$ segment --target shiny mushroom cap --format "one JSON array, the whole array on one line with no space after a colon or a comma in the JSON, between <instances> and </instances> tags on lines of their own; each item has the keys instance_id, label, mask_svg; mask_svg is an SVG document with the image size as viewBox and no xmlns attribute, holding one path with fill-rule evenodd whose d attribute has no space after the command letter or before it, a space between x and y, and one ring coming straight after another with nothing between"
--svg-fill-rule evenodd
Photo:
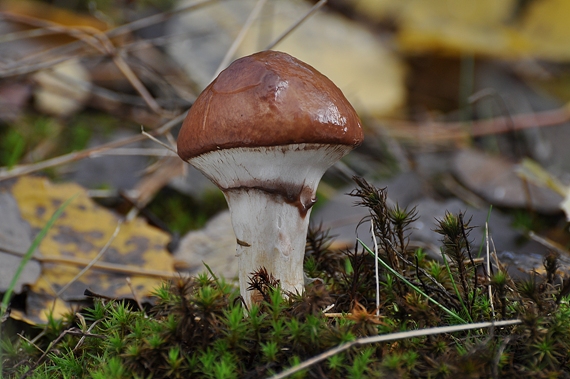
<instances>
[{"instance_id":1,"label":"shiny mushroom cap","mask_svg":"<svg viewBox=\"0 0 570 379\"><path fill-rule=\"evenodd\" d=\"M285 53L274 51L264 51L236 60L226 69L201 93L188 113L178 137L178 155L186 161L211 151L241 147L251 148L277 146L293 144L317 144L358 146L364 137L358 115L337 86L311 66Z\"/></svg>"}]
</instances>

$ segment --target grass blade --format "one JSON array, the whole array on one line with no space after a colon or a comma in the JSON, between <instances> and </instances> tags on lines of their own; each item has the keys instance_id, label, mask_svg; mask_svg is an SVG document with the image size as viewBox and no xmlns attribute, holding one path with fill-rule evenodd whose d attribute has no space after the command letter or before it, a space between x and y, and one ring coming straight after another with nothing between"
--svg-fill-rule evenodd
<instances>
[{"instance_id":1,"label":"grass blade","mask_svg":"<svg viewBox=\"0 0 570 379\"><path fill-rule=\"evenodd\" d=\"M468 322L435 300L425 293L419 288L413 284L400 274L394 270L379 257L378 258L379 263L391 273L397 277L415 291L426 298L429 301L433 303L442 309L446 313L455 319L463 324L467 324ZM362 241L359 239L357 239L366 251L374 256L374 252Z\"/></svg>"},{"instance_id":2,"label":"grass blade","mask_svg":"<svg viewBox=\"0 0 570 379\"><path fill-rule=\"evenodd\" d=\"M53 225L63 212L65 209L77 195L74 195L62 204L53 214L46 224L36 236L21 261L3 298L0 309L0 318L2 318L8 307L9 301L18 280L22 273L24 268L32 257L34 253Z\"/></svg>"},{"instance_id":3,"label":"grass blade","mask_svg":"<svg viewBox=\"0 0 570 379\"><path fill-rule=\"evenodd\" d=\"M3 297L0 307L0 320L3 319L6 312L13 292L17 282L23 271L26 265L32 257L35 251L38 247L49 231L68 205L78 196L74 195L63 203L53 214L46 224L36 236L23 257ZM3 369L2 364L2 352L0 349L0 379L2 376ZM2 335L1 330L2 326L2 322L0 321L0 336Z\"/></svg>"}]
</instances>

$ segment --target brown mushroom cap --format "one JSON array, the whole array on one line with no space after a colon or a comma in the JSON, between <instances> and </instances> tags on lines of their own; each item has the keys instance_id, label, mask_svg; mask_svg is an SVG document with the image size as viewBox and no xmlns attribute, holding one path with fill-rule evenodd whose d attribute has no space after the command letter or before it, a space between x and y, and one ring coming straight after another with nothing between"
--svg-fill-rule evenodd
<instances>
[{"instance_id":1,"label":"brown mushroom cap","mask_svg":"<svg viewBox=\"0 0 570 379\"><path fill-rule=\"evenodd\" d=\"M309 65L285 53L274 51L264 51L236 60L227 68L201 93L188 113L178 137L178 153L183 160L187 161L192 158L214 150L242 147L263 147L307 143L332 144L357 146L363 139L362 128L357 114L339 88L326 77Z\"/></svg>"}]
</instances>

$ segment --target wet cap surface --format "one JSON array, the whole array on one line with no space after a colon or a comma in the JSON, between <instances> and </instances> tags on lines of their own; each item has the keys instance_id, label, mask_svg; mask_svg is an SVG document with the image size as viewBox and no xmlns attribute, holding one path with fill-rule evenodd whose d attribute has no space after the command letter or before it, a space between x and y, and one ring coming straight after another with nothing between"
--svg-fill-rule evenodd
<instances>
[{"instance_id":1,"label":"wet cap surface","mask_svg":"<svg viewBox=\"0 0 570 379\"><path fill-rule=\"evenodd\" d=\"M236 60L213 81L200 95L188 113L178 137L178 153L182 159L187 160L213 150L241 147L255 147L307 143L335 144L356 146L363 140L363 133L358 115L336 85L309 65L296 59L285 53L273 51L265 51Z\"/></svg>"}]
</instances>

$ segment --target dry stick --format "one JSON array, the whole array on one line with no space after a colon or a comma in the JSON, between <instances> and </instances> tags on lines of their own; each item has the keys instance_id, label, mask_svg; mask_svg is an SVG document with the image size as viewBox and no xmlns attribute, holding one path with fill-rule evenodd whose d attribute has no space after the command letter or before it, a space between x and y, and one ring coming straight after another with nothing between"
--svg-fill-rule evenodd
<instances>
[{"instance_id":1,"label":"dry stick","mask_svg":"<svg viewBox=\"0 0 570 379\"><path fill-rule=\"evenodd\" d=\"M491 254L495 262L495 264L499 270L505 273L507 273L507 276L508 288L509 286L512 292L514 288L515 289L516 289L516 285L514 281L508 273L507 267L501 263L501 262L496 252L496 247L493 239L491 235L489 239L492 245Z\"/></svg>"},{"instance_id":2,"label":"dry stick","mask_svg":"<svg viewBox=\"0 0 570 379\"><path fill-rule=\"evenodd\" d=\"M145 128L141 126L141 133L148 138L154 142L162 146L172 153L177 156L178 155L176 150L172 147L164 143L150 134L145 131L144 129ZM175 144L171 146L176 146L176 144ZM170 141L171 143L173 142L171 141Z\"/></svg>"},{"instance_id":3,"label":"dry stick","mask_svg":"<svg viewBox=\"0 0 570 379\"><path fill-rule=\"evenodd\" d=\"M271 50L279 43L284 39L294 30L298 27L311 16L319 9L327 3L327 0L321 0L313 6L308 12L286 30L278 37L266 47L266 50Z\"/></svg>"},{"instance_id":4,"label":"dry stick","mask_svg":"<svg viewBox=\"0 0 570 379\"><path fill-rule=\"evenodd\" d=\"M33 340L30 340L23 335L24 334L18 333L17 332L17 336L25 341L36 348L39 351L43 353L44 353L44 350L39 347Z\"/></svg>"},{"instance_id":5,"label":"dry stick","mask_svg":"<svg viewBox=\"0 0 570 379\"><path fill-rule=\"evenodd\" d=\"M50 30L45 28L36 28L38 29L33 29L8 33L0 36L0 43L3 43L17 41L22 39L26 39L56 34L59 34L59 32L54 30Z\"/></svg>"},{"instance_id":6,"label":"dry stick","mask_svg":"<svg viewBox=\"0 0 570 379\"><path fill-rule=\"evenodd\" d=\"M464 223L463 217L463 213L461 211L459 214L459 219L461 227L462 235L465 242L465 247L470 261L473 267L474 273L474 280L473 297L471 302L469 306L469 311L470 313L475 303L477 291L478 282L477 267L473 259L469 242L465 229L466 227ZM469 305L468 299L468 295L466 292L466 301Z\"/></svg>"},{"instance_id":7,"label":"dry stick","mask_svg":"<svg viewBox=\"0 0 570 379\"><path fill-rule=\"evenodd\" d=\"M11 18L23 23L41 27L58 32L69 35L82 41L89 45L104 55L110 55L114 63L121 72L133 87L141 96L151 110L158 114L164 114L165 112L158 104L147 89L117 50L112 42L106 34L94 28L88 27L69 27L58 24L54 22L21 15L14 15L7 13Z\"/></svg>"},{"instance_id":8,"label":"dry stick","mask_svg":"<svg viewBox=\"0 0 570 379\"><path fill-rule=\"evenodd\" d=\"M102 32L94 27L86 26L69 27L55 22L30 16L8 12L0 12L4 17L14 21L29 25L43 28L47 30L63 34L66 34L81 41L94 48L99 52L103 52L111 46L103 46L101 39L96 37L97 34ZM21 65L22 61L18 61L19 65Z\"/></svg>"},{"instance_id":9,"label":"dry stick","mask_svg":"<svg viewBox=\"0 0 570 379\"><path fill-rule=\"evenodd\" d=\"M171 146L175 147L177 146L177 142L175 138L173 137L172 133L169 132L165 134L165 136L168 141L171 145ZM177 152L174 153L177 155Z\"/></svg>"},{"instance_id":10,"label":"dry stick","mask_svg":"<svg viewBox=\"0 0 570 379\"><path fill-rule=\"evenodd\" d=\"M103 262L92 263L92 268L109 272L134 276L138 276L162 278L180 278L181 274L165 271L144 269L126 265ZM32 259L41 263L49 263L69 265L85 267L93 262L91 260L75 258L68 258L48 256L33 256ZM2 248L0 248L0 252L4 252L16 256L23 256L24 253L12 251Z\"/></svg>"},{"instance_id":11,"label":"dry stick","mask_svg":"<svg viewBox=\"0 0 570 379\"><path fill-rule=\"evenodd\" d=\"M144 85L121 56L115 51L112 55L114 64L118 67L121 72L127 79L130 83L141 96L149 107L156 113L160 115L165 113L165 112L156 101Z\"/></svg>"},{"instance_id":12,"label":"dry stick","mask_svg":"<svg viewBox=\"0 0 570 379\"><path fill-rule=\"evenodd\" d=\"M105 156L137 156L160 157L168 157L177 156L176 151L173 152L171 147L169 150L171 151L155 148L117 148L97 153L92 155L92 157Z\"/></svg>"},{"instance_id":13,"label":"dry stick","mask_svg":"<svg viewBox=\"0 0 570 379\"><path fill-rule=\"evenodd\" d=\"M521 320L516 319L514 320L507 320L492 322L483 322L464 325L457 325L424 329L389 334L358 339L338 346L307 360L300 364L268 378L271 379L280 379L285 378L297 372L307 368L330 357L356 346L404 339L446 333L450 333L476 329L502 327L521 324Z\"/></svg>"},{"instance_id":14,"label":"dry stick","mask_svg":"<svg viewBox=\"0 0 570 379\"><path fill-rule=\"evenodd\" d=\"M30 375L39 365L46 357L49 352L53 349L55 345L59 343L67 334L76 335L80 335L83 337L93 337L103 339L108 338L103 335L93 334L86 332L82 331L76 327L72 327L72 328L64 330L56 339L52 341L46 350L40 357L19 379L24 379Z\"/></svg>"},{"instance_id":15,"label":"dry stick","mask_svg":"<svg viewBox=\"0 0 570 379\"><path fill-rule=\"evenodd\" d=\"M267 0L258 0L241 29L236 38L226 53L224 57L218 67L214 75L214 77L218 76L221 71L228 65L236 51L241 44L247 32L259 14Z\"/></svg>"},{"instance_id":16,"label":"dry stick","mask_svg":"<svg viewBox=\"0 0 570 379\"><path fill-rule=\"evenodd\" d=\"M4 170L0 169L0 181L28 174L45 169L76 161L93 156L101 152L132 143L142 141L148 137L141 134L123 139L114 141L91 148L82 151L66 154L37 163L24 165L19 165L9 170ZM158 136L167 132L178 123L182 122L186 115L186 111L166 123L159 128L149 133L154 136Z\"/></svg>"},{"instance_id":17,"label":"dry stick","mask_svg":"<svg viewBox=\"0 0 570 379\"><path fill-rule=\"evenodd\" d=\"M130 289L134 299L137 304L139 308L144 314L145 318L147 318L146 312L145 312L141 302L140 297L135 289L132 284L130 277L128 277L127 276L126 281Z\"/></svg>"},{"instance_id":18,"label":"dry stick","mask_svg":"<svg viewBox=\"0 0 570 379\"><path fill-rule=\"evenodd\" d=\"M489 229L488 222L486 222L485 225L485 230L486 248L487 272L490 277L491 274L490 250L489 238L489 234L488 229ZM488 295L489 297L492 314L493 317L495 317L495 313L493 301L492 291L491 284L488 284ZM474 274L477 275L477 273Z\"/></svg>"},{"instance_id":19,"label":"dry stick","mask_svg":"<svg viewBox=\"0 0 570 379\"><path fill-rule=\"evenodd\" d=\"M499 134L532 128L544 127L558 125L570 121L570 106L568 105L559 108L547 111L533 113L521 114L511 116L512 124L509 125L510 122L508 118L503 116L489 119L470 122L468 131L465 131L465 122L430 122L418 123L406 121L398 121L394 120L386 122L391 136L395 138L408 139L415 139L427 143L431 143L441 141L447 141L464 137L476 137L494 134Z\"/></svg>"},{"instance_id":20,"label":"dry stick","mask_svg":"<svg viewBox=\"0 0 570 379\"><path fill-rule=\"evenodd\" d=\"M529 238L548 248L549 249L553 250L560 254L561 257L568 257L570 253L569 251L563 248L563 246L549 239L542 237L538 235L535 232L531 231L528 234Z\"/></svg>"},{"instance_id":21,"label":"dry stick","mask_svg":"<svg viewBox=\"0 0 570 379\"><path fill-rule=\"evenodd\" d=\"M69 287L89 270L97 261L101 259L103 255L107 252L109 247L114 240L118 234L122 225L122 220L119 220L115 229L112 235L107 242L99 252L90 262L87 266L86 266L72 279L56 293L56 298L59 298L63 292L65 292Z\"/></svg>"},{"instance_id":22,"label":"dry stick","mask_svg":"<svg viewBox=\"0 0 570 379\"><path fill-rule=\"evenodd\" d=\"M59 57L54 59L42 61L34 64L17 66L15 69L7 70L0 70L0 78L7 78L13 76L23 75L27 74L51 67L69 60L76 57Z\"/></svg>"},{"instance_id":23,"label":"dry stick","mask_svg":"<svg viewBox=\"0 0 570 379\"><path fill-rule=\"evenodd\" d=\"M141 209L139 204L140 196L135 196L137 197L129 200L133 206L125 217L127 221L133 220L138 214ZM176 149L164 143L158 139L146 132L141 125L141 134L145 136L154 142L164 147L168 151L172 152L176 156L178 155ZM176 146L175 142L172 146Z\"/></svg>"},{"instance_id":24,"label":"dry stick","mask_svg":"<svg viewBox=\"0 0 570 379\"><path fill-rule=\"evenodd\" d=\"M146 104L144 99L139 96L121 93L93 84L95 83L85 82L54 71L50 74L56 78L56 79L73 87L78 87L98 97L112 101L129 105L142 106ZM61 60L54 63L61 63ZM64 62L67 58L63 60Z\"/></svg>"},{"instance_id":25,"label":"dry stick","mask_svg":"<svg viewBox=\"0 0 570 379\"><path fill-rule=\"evenodd\" d=\"M68 44L39 52L31 55L7 67L5 71L0 71L0 76L4 77L30 73L40 69L49 67L67 60L73 58L73 56L67 56L58 58L54 60L49 60L45 57L61 54L70 54L77 53L78 49L83 47L82 41L75 41ZM115 28L105 32L109 39L167 20L177 14L197 9L203 6L220 1L218 0L205 0L194 3L187 6L176 9L172 11L150 16ZM11 18L13 14L5 12L0 12L0 14L6 18ZM41 62L34 65L26 65L26 62Z\"/></svg>"},{"instance_id":26,"label":"dry stick","mask_svg":"<svg viewBox=\"0 0 570 379\"><path fill-rule=\"evenodd\" d=\"M15 18L21 22L42 26L48 29L52 29L79 39L91 46L102 54L113 56L113 62L133 87L141 96L150 109L161 115L164 111L157 103L133 71L125 61L106 34L97 29L89 27L79 27L74 28L61 25L54 22L38 19L34 17L17 15Z\"/></svg>"},{"instance_id":27,"label":"dry stick","mask_svg":"<svg viewBox=\"0 0 570 379\"><path fill-rule=\"evenodd\" d=\"M19 15L12 15L12 18L23 23L44 27L49 30L54 30L71 36L79 39L94 48L102 54L111 56L114 63L135 89L141 96L145 102L155 113L160 114L165 113L143 84L121 56L111 41L106 34L94 28L88 27L69 27L58 24L54 22L38 19L34 17Z\"/></svg>"},{"instance_id":28,"label":"dry stick","mask_svg":"<svg viewBox=\"0 0 570 379\"><path fill-rule=\"evenodd\" d=\"M373 218L372 217L370 218L371 224L371 232L374 244L375 262L375 269L376 291L376 316L379 316L380 300L380 293L379 270L379 266L378 247L374 226Z\"/></svg>"},{"instance_id":29,"label":"dry stick","mask_svg":"<svg viewBox=\"0 0 570 379\"><path fill-rule=\"evenodd\" d=\"M95 320L89 327L86 332L89 335L82 335L82 336L76 345L73 350L74 352L82 345L84 341L86 336L90 335L91 336L96 336L92 334L91 333L92 329L100 322L104 320L102 319L97 319L99 320ZM78 314L77 312L77 316L80 316L79 312Z\"/></svg>"},{"instance_id":30,"label":"dry stick","mask_svg":"<svg viewBox=\"0 0 570 379\"><path fill-rule=\"evenodd\" d=\"M111 38L153 25L163 22L178 14L198 9L204 6L219 2L219 0L200 0L188 5L166 12L146 17L117 27L106 32L109 38Z\"/></svg>"},{"instance_id":31,"label":"dry stick","mask_svg":"<svg viewBox=\"0 0 570 379\"><path fill-rule=\"evenodd\" d=\"M535 232L531 231L528 234L529 238L549 249L554 251L558 253L558 259L566 265L570 264L570 252L561 245L552 240L538 235Z\"/></svg>"}]
</instances>

